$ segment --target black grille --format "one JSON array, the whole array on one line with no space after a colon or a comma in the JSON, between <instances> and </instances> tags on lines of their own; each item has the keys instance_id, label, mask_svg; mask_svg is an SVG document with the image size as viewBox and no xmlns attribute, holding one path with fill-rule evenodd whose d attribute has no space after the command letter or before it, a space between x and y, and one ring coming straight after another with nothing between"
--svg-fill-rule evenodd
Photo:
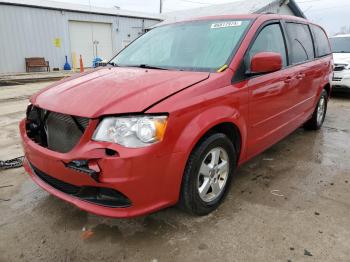
<instances>
[{"instance_id":1,"label":"black grille","mask_svg":"<svg viewBox=\"0 0 350 262\"><path fill-rule=\"evenodd\" d=\"M87 202L90 202L99 205L115 208L115 207L122 208L131 206L131 202L126 196L119 192L113 189L109 188L100 187L84 186L78 186L67 183L53 177L41 171L30 163L30 165L36 176L49 185L54 188L62 192Z\"/></svg>"},{"instance_id":2,"label":"black grille","mask_svg":"<svg viewBox=\"0 0 350 262\"><path fill-rule=\"evenodd\" d=\"M342 79L342 77L333 77L333 81L341 81Z\"/></svg>"},{"instance_id":3,"label":"black grille","mask_svg":"<svg viewBox=\"0 0 350 262\"><path fill-rule=\"evenodd\" d=\"M38 169L32 165L31 166L36 175L42 180L51 186L55 188L60 191L64 192L64 193L73 195L78 193L79 192L81 188L77 186L70 184L64 182L48 175Z\"/></svg>"},{"instance_id":4,"label":"black grille","mask_svg":"<svg viewBox=\"0 0 350 262\"><path fill-rule=\"evenodd\" d=\"M89 119L81 117L73 116L44 110L37 107L32 107L27 110L27 132L29 137L37 143L51 150L62 153L66 153L73 149L73 148L79 141L89 123Z\"/></svg>"},{"instance_id":5,"label":"black grille","mask_svg":"<svg viewBox=\"0 0 350 262\"><path fill-rule=\"evenodd\" d=\"M348 64L335 64L334 67L334 71L341 71L345 70L345 69L347 65Z\"/></svg>"},{"instance_id":6,"label":"black grille","mask_svg":"<svg viewBox=\"0 0 350 262\"><path fill-rule=\"evenodd\" d=\"M48 116L45 124L45 128L47 137L48 148L54 151L65 153L70 151L79 141L88 124L88 120L80 117L74 117L67 115L51 112Z\"/></svg>"}]
</instances>

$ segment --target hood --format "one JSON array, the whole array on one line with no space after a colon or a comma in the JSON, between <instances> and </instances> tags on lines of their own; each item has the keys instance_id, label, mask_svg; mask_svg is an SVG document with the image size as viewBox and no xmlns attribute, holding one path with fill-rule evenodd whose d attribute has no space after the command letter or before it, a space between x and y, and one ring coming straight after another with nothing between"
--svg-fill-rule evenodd
<instances>
[{"instance_id":1,"label":"hood","mask_svg":"<svg viewBox=\"0 0 350 262\"><path fill-rule=\"evenodd\" d=\"M135 68L116 68L105 68L99 69L87 74L61 81L43 90L32 97L31 102L38 107L51 111L72 115L93 118L103 115L141 112L161 100L188 87L205 80L209 78L209 73L205 72L190 72L178 71L158 70Z\"/></svg>"},{"instance_id":2,"label":"hood","mask_svg":"<svg viewBox=\"0 0 350 262\"><path fill-rule=\"evenodd\" d=\"M333 53L334 64L350 64L350 53Z\"/></svg>"}]
</instances>

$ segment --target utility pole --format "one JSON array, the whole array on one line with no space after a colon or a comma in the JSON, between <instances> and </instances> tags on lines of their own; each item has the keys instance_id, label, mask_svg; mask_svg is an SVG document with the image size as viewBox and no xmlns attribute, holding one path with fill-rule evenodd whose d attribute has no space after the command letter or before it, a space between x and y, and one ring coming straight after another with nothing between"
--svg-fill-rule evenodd
<instances>
[{"instance_id":1,"label":"utility pole","mask_svg":"<svg viewBox=\"0 0 350 262\"><path fill-rule=\"evenodd\" d=\"M160 14L162 14L163 8L163 0L160 0Z\"/></svg>"}]
</instances>

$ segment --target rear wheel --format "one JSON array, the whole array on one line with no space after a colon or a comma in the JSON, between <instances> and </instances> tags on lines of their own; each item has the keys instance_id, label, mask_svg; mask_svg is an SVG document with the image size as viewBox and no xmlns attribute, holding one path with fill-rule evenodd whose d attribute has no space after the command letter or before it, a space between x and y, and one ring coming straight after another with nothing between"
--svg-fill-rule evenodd
<instances>
[{"instance_id":1,"label":"rear wheel","mask_svg":"<svg viewBox=\"0 0 350 262\"><path fill-rule=\"evenodd\" d=\"M211 212L217 208L223 199L229 186L232 176L232 174L236 167L236 153L233 145L226 135L219 133L215 133L204 138L196 147L191 154L187 163L183 179L179 205L185 210L196 215L205 215Z\"/></svg>"},{"instance_id":2,"label":"rear wheel","mask_svg":"<svg viewBox=\"0 0 350 262\"><path fill-rule=\"evenodd\" d=\"M313 130L317 130L321 128L324 122L327 110L328 96L328 94L326 90L323 90L315 110L310 120L307 121L304 126L306 129Z\"/></svg>"}]
</instances>

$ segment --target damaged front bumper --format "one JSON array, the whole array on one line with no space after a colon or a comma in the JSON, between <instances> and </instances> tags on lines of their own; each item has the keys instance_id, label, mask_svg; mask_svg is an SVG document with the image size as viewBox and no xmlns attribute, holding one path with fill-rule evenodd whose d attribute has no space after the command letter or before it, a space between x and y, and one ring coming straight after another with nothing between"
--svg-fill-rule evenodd
<instances>
[{"instance_id":1,"label":"damaged front bumper","mask_svg":"<svg viewBox=\"0 0 350 262\"><path fill-rule=\"evenodd\" d=\"M168 206L174 205L178 200L179 190L183 170L179 162L184 160L184 154L168 154L169 150L162 150L160 143L154 147L138 149L126 149L114 144L91 141L89 138L93 130L87 130L79 143L69 153L58 153L41 146L30 139L26 134L25 119L20 124L20 129L25 155L24 168L38 185L50 193L86 211L102 216L123 218L128 217L133 217L150 213ZM94 124L89 128L94 129Z\"/></svg>"}]
</instances>

